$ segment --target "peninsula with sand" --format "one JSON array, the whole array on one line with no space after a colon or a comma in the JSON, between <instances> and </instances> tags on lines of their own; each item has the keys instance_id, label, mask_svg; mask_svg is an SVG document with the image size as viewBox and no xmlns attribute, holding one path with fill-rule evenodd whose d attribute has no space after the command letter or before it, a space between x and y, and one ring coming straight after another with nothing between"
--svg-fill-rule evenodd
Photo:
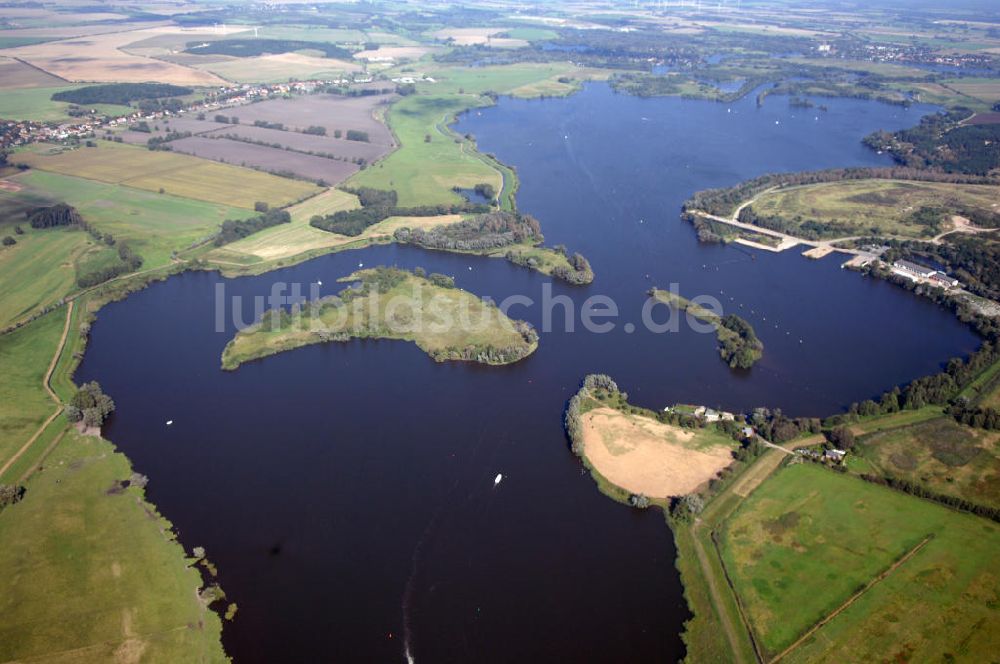
<instances>
[{"instance_id":1,"label":"peninsula with sand","mask_svg":"<svg viewBox=\"0 0 1000 664\"><path fill-rule=\"evenodd\" d=\"M706 424L704 418L688 417L672 409L659 413L629 404L627 393L620 391L616 383L607 375L587 375L580 391L571 398L565 417L566 428L572 444L572 450L582 459L603 492L613 498L636 505L648 505L651 501L667 505L671 499L695 493L732 464L742 436L741 428L729 419Z\"/></svg>"}]
</instances>

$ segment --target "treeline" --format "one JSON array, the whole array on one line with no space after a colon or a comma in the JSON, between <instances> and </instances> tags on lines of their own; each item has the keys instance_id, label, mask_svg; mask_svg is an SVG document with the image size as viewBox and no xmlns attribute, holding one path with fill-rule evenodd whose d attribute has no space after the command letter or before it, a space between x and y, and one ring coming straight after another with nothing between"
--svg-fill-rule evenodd
<instances>
[{"instance_id":1,"label":"treeline","mask_svg":"<svg viewBox=\"0 0 1000 664\"><path fill-rule=\"evenodd\" d=\"M917 126L895 132L877 131L865 138L864 143L873 149L887 151L900 163L913 167L941 170L947 172L986 175L1000 165L1000 124L962 125L958 124L970 115L970 109L960 108L925 116Z\"/></svg>"},{"instance_id":2,"label":"treeline","mask_svg":"<svg viewBox=\"0 0 1000 664\"><path fill-rule=\"evenodd\" d=\"M533 352L538 340L538 335L534 328L527 322L519 320L512 320L513 326L520 335L525 344L512 344L508 346L495 346L491 344L436 349L429 351L429 355L436 361L460 360L471 361L488 364L507 364L519 361Z\"/></svg>"},{"instance_id":3,"label":"treeline","mask_svg":"<svg viewBox=\"0 0 1000 664\"><path fill-rule=\"evenodd\" d=\"M544 240L538 221L530 215L507 211L494 211L481 214L464 221L428 230L404 228L397 229L394 236L397 241L406 244L412 244L426 248L456 251L488 251L522 243L536 244Z\"/></svg>"},{"instance_id":4,"label":"treeline","mask_svg":"<svg viewBox=\"0 0 1000 664\"><path fill-rule=\"evenodd\" d=\"M913 167L899 167L879 168L859 167L788 173L766 174L740 183L732 187L701 190L695 193L682 205L685 212L697 210L724 217L730 216L740 204L769 189L779 187L794 186L851 180L874 179L892 179L961 184L999 184L997 178L971 174L941 172Z\"/></svg>"},{"instance_id":5,"label":"treeline","mask_svg":"<svg viewBox=\"0 0 1000 664\"><path fill-rule=\"evenodd\" d=\"M911 495L933 501L950 507L995 521L1000 523L1000 508L991 507L979 504L960 497L937 493L918 483L905 479L889 475L882 476L869 473L863 473L859 476L866 481L895 489Z\"/></svg>"},{"instance_id":6,"label":"treeline","mask_svg":"<svg viewBox=\"0 0 1000 664\"><path fill-rule=\"evenodd\" d=\"M409 207L398 207L398 194L394 191L363 187L344 190L358 196L361 207L353 210L343 210L327 216L314 215L310 220L310 226L330 232L353 237L362 234L367 228L392 216L407 216L418 217L468 213L480 213L490 211L489 206L464 202L459 204Z\"/></svg>"},{"instance_id":7,"label":"treeline","mask_svg":"<svg viewBox=\"0 0 1000 664\"><path fill-rule=\"evenodd\" d=\"M582 415L581 406L584 398L590 392L597 398L603 395L612 395L622 400L627 400L627 394L619 391L617 384L610 376L603 374L590 374L585 377L581 390L574 394L569 401L564 418L564 424L571 443L571 449L578 456L583 457Z\"/></svg>"},{"instance_id":8,"label":"treeline","mask_svg":"<svg viewBox=\"0 0 1000 664\"><path fill-rule=\"evenodd\" d=\"M869 417L890 414L904 410L913 410L929 405L949 406L949 412L962 417L970 409L965 399L958 399L959 393L967 387L985 370L1000 359L1000 353L996 339L989 339L967 359L951 358L942 372L918 378L902 388L896 387L886 392L877 400L870 399L859 403L852 403L847 413L829 417L822 423L828 427L837 426L854 421L861 417ZM979 421L974 418L969 421Z\"/></svg>"},{"instance_id":9,"label":"treeline","mask_svg":"<svg viewBox=\"0 0 1000 664\"><path fill-rule=\"evenodd\" d=\"M242 220L228 220L224 221L219 232L213 240L214 246L220 246L243 238L270 227L291 222L290 214L286 210L274 209L268 209L258 216Z\"/></svg>"},{"instance_id":10,"label":"treeline","mask_svg":"<svg viewBox=\"0 0 1000 664\"><path fill-rule=\"evenodd\" d=\"M199 55L214 54L241 57L251 57L269 54L278 54L304 50L314 50L321 51L325 57L350 60L354 55L351 51L326 42L282 39L226 39L206 43L202 42L188 42L186 52Z\"/></svg>"},{"instance_id":11,"label":"treeline","mask_svg":"<svg viewBox=\"0 0 1000 664\"><path fill-rule=\"evenodd\" d=\"M88 86L73 90L67 90L54 93L51 97L52 100L82 105L104 104L129 105L133 100L154 99L185 96L194 93L191 88L161 83L116 83Z\"/></svg>"},{"instance_id":12,"label":"treeline","mask_svg":"<svg viewBox=\"0 0 1000 664\"><path fill-rule=\"evenodd\" d=\"M142 267L143 263L142 257L135 253L126 242L117 242L118 263L106 266L81 275L77 279L77 285L81 288L88 288L128 273L133 272ZM109 241L105 239L108 244L114 244L114 240Z\"/></svg>"},{"instance_id":13,"label":"treeline","mask_svg":"<svg viewBox=\"0 0 1000 664\"><path fill-rule=\"evenodd\" d=\"M964 403L956 403L949 407L948 414L960 423L975 428L990 430L1000 430L1000 410L990 407L974 407Z\"/></svg>"}]
</instances>

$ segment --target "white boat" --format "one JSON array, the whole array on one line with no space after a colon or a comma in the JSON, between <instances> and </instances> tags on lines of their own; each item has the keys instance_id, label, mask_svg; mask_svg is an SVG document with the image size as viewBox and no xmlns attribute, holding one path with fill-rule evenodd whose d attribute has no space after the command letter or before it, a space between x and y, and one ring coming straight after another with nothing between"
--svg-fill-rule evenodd
<instances>
[{"instance_id":1,"label":"white boat","mask_svg":"<svg viewBox=\"0 0 1000 664\"><path fill-rule=\"evenodd\" d=\"M494 486L496 486L502 481L503 477L502 473L498 473L495 478L494 481Z\"/></svg>"},{"instance_id":2,"label":"white boat","mask_svg":"<svg viewBox=\"0 0 1000 664\"><path fill-rule=\"evenodd\" d=\"M166 423L167 426L171 426L173 424L173 420L167 420Z\"/></svg>"}]
</instances>

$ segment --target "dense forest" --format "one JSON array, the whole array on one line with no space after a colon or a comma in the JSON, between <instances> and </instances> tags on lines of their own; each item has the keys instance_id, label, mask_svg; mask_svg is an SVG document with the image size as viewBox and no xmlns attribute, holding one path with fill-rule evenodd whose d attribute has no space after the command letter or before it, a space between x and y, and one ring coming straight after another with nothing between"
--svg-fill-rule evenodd
<instances>
[{"instance_id":1,"label":"dense forest","mask_svg":"<svg viewBox=\"0 0 1000 664\"><path fill-rule=\"evenodd\" d=\"M899 163L909 166L941 170L945 172L985 175L1000 166L1000 124L962 125L958 124L970 115L969 109L956 109L949 111L925 116L917 126L892 133L881 131L875 132L864 139L865 144L874 149L890 152Z\"/></svg>"},{"instance_id":2,"label":"dense forest","mask_svg":"<svg viewBox=\"0 0 1000 664\"><path fill-rule=\"evenodd\" d=\"M278 39L225 39L209 42L188 42L186 52L201 55L223 55L239 57L251 57L269 54L278 54L304 50L321 51L325 57L350 60L353 55L351 51L326 42Z\"/></svg>"},{"instance_id":3,"label":"dense forest","mask_svg":"<svg viewBox=\"0 0 1000 664\"><path fill-rule=\"evenodd\" d=\"M428 230L401 228L395 232L395 239L401 243L418 245L427 248L460 251L488 251L526 242L533 244L543 241L540 226L537 220L529 215L505 211L495 211L482 214L461 222Z\"/></svg>"},{"instance_id":4,"label":"dense forest","mask_svg":"<svg viewBox=\"0 0 1000 664\"><path fill-rule=\"evenodd\" d=\"M54 93L51 97L52 100L72 103L82 105L103 104L129 105L131 101L159 99L170 97L182 97L193 93L192 88L160 83L116 83L89 86L73 90L67 90Z\"/></svg>"}]
</instances>

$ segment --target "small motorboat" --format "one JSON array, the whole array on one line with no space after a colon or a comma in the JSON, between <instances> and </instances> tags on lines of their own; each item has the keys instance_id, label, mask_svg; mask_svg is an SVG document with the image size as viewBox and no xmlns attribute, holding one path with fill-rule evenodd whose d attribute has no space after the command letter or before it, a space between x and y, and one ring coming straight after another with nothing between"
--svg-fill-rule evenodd
<instances>
[{"instance_id":1,"label":"small motorboat","mask_svg":"<svg viewBox=\"0 0 1000 664\"><path fill-rule=\"evenodd\" d=\"M494 481L494 486L497 486L502 481L503 477L502 473L498 473L495 478Z\"/></svg>"}]
</instances>

